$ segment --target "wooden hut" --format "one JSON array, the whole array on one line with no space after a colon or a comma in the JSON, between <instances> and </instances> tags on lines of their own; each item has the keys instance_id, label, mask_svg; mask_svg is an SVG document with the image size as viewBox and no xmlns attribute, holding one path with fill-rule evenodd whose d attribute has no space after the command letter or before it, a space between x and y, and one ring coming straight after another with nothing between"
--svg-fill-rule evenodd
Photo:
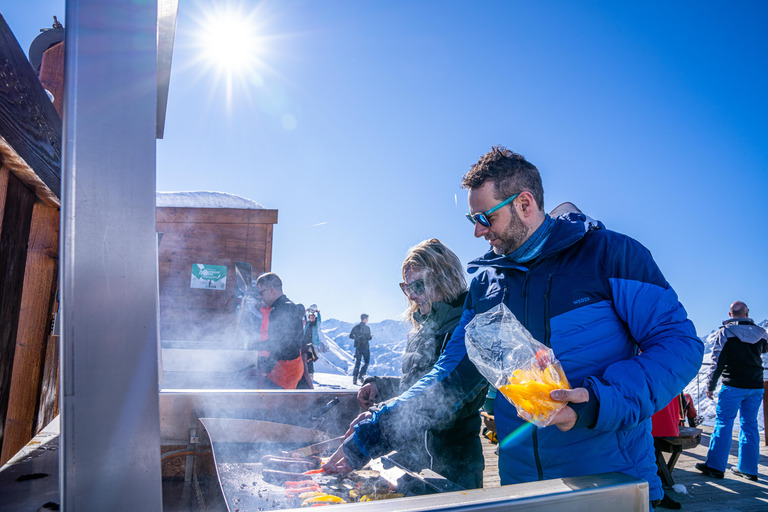
<instances>
[{"instance_id":1,"label":"wooden hut","mask_svg":"<svg viewBox=\"0 0 768 512\"><path fill-rule=\"evenodd\" d=\"M157 229L159 236L160 337L165 341L211 341L225 346L235 342L233 335L236 315L236 281L235 262L250 263L253 278L271 269L272 236L273 226L277 221L277 210L264 209L259 203L230 194L215 192L181 192L177 193L157 193Z\"/></svg>"}]
</instances>

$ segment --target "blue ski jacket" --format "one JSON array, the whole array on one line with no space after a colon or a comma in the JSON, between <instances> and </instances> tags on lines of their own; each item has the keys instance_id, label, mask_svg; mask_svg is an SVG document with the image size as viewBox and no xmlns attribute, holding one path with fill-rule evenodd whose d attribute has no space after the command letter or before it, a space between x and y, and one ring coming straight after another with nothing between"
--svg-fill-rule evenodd
<instances>
[{"instance_id":1,"label":"blue ski jacket","mask_svg":"<svg viewBox=\"0 0 768 512\"><path fill-rule=\"evenodd\" d=\"M399 440L410 435L411 429L444 419L482 392L486 383L467 356L464 342L465 328L475 315L483 313L503 301L535 339L551 347L573 387L587 387L592 401L588 424L563 432L556 427L538 428L518 417L512 404L497 394L495 418L500 443L499 470L502 485L618 471L649 481L651 501L664 497L656 467L650 417L669 403L696 374L702 363L703 345L672 287L667 283L647 249L633 239L610 230L582 214L570 213L557 218L539 257L523 265L491 252L469 264L469 272L478 272L472 281L460 323L433 370L370 420L357 425L355 434L345 441L344 450L348 461L354 468L397 447Z\"/></svg>"}]
</instances>

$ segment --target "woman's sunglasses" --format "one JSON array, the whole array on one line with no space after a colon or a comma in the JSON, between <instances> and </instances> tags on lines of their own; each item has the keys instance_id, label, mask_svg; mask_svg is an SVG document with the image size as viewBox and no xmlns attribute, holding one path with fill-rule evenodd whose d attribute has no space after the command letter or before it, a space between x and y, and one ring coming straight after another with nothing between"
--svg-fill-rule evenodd
<instances>
[{"instance_id":1,"label":"woman's sunglasses","mask_svg":"<svg viewBox=\"0 0 768 512\"><path fill-rule=\"evenodd\" d=\"M520 193L517 193L487 211L474 214L468 213L465 215L472 224L479 223L483 226L487 227L491 227L491 223L488 216L497 210L513 201Z\"/></svg>"},{"instance_id":2,"label":"woman's sunglasses","mask_svg":"<svg viewBox=\"0 0 768 512\"><path fill-rule=\"evenodd\" d=\"M425 291L424 279L420 279L408 284L402 281L399 285L404 294L408 295L409 292L415 295L422 295Z\"/></svg>"}]
</instances>

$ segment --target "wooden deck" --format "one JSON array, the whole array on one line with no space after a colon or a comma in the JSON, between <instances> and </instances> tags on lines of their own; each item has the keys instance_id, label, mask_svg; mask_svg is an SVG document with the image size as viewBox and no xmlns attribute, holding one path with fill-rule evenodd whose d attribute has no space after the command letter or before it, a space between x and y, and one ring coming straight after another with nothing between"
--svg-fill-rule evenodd
<instances>
[{"instance_id":1,"label":"wooden deck","mask_svg":"<svg viewBox=\"0 0 768 512\"><path fill-rule=\"evenodd\" d=\"M696 448L683 451L672 473L676 486L685 486L686 495L667 488L667 494L682 505L682 510L688 512L701 512L708 511L729 512L733 511L746 512L768 511L768 446L763 445L761 436L760 454L758 471L760 476L756 483L737 477L727 469L725 479L719 480L705 476L695 469L695 464L705 461L712 427L700 426L703 431L701 444ZM498 472L498 458L495 453L496 447L483 438L483 449L485 457L486 467L484 474L484 484L486 488L496 487L500 486ZM738 446L738 429L735 428L729 464L729 468L736 466Z\"/></svg>"}]
</instances>

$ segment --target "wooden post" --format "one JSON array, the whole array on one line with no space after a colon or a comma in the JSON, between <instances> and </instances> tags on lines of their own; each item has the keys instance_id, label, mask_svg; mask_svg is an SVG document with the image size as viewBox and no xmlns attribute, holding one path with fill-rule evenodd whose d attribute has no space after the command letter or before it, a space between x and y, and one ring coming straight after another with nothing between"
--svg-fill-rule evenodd
<instances>
[{"instance_id":1,"label":"wooden post","mask_svg":"<svg viewBox=\"0 0 768 512\"><path fill-rule=\"evenodd\" d=\"M58 209L37 201L33 207L20 304L21 304L16 337L16 345L10 384L10 393L0 461L5 462L21 449L36 434L38 401L47 353L48 337L50 329L50 312L55 293L58 267L58 238L59 218Z\"/></svg>"},{"instance_id":2,"label":"wooden post","mask_svg":"<svg viewBox=\"0 0 768 512\"><path fill-rule=\"evenodd\" d=\"M50 92L54 97L53 104L59 116L63 118L63 71L64 49L64 43L62 42L50 48L44 52L42 59L39 78L44 88Z\"/></svg>"},{"instance_id":3,"label":"wooden post","mask_svg":"<svg viewBox=\"0 0 768 512\"><path fill-rule=\"evenodd\" d=\"M15 353L25 270L28 240L35 196L14 174L8 174L5 203L0 230L0 274L3 284L0 288L0 444L5 454L5 425L9 406L11 382ZM8 459L4 456L0 456L0 465Z\"/></svg>"}]
</instances>

